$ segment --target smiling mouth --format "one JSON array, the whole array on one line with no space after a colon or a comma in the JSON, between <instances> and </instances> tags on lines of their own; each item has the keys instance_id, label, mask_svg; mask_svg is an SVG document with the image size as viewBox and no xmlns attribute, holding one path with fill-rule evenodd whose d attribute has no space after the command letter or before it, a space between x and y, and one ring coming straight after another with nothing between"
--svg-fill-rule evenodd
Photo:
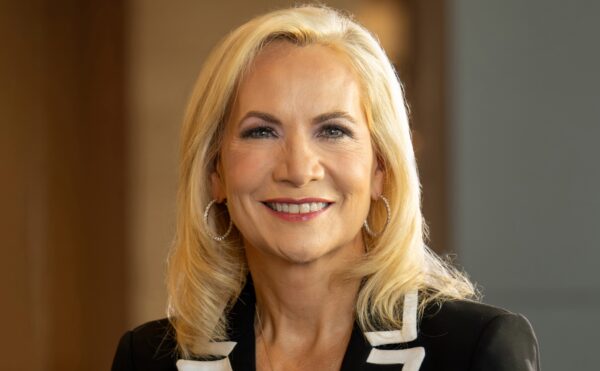
<instances>
[{"instance_id":1,"label":"smiling mouth","mask_svg":"<svg viewBox=\"0 0 600 371\"><path fill-rule=\"evenodd\" d=\"M317 212L325 209L333 203L325 202L316 202L294 203L272 202L263 202L265 205L274 211L282 213L293 214L305 214Z\"/></svg>"}]
</instances>

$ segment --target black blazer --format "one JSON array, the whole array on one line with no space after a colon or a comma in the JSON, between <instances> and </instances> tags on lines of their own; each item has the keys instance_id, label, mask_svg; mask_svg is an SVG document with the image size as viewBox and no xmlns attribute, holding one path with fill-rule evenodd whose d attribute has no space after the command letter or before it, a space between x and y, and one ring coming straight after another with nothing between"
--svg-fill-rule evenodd
<instances>
[{"instance_id":1,"label":"black blazer","mask_svg":"<svg viewBox=\"0 0 600 371\"><path fill-rule=\"evenodd\" d=\"M451 301L428 307L418 324L416 317L417 294L405 295L403 319L403 328L396 331L371 332L365 333L355 324L341 367L341 371L365 370L370 371L399 370L406 371L527 371L540 370L538 344L532 329L526 318L499 308L468 301ZM250 282L244 289L229 315L229 342L215 343L215 357L203 360L180 360L175 351L176 344L173 329L167 319L149 322L125 333L120 340L111 371L190 371L213 370L255 371L255 344L254 325L255 303L254 290Z\"/></svg>"}]
</instances>

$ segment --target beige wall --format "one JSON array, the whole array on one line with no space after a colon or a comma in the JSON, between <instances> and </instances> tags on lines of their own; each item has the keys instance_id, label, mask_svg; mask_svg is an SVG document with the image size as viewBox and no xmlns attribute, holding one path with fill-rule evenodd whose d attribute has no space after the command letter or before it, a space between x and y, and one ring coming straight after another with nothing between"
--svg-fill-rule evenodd
<instances>
[{"instance_id":1,"label":"beige wall","mask_svg":"<svg viewBox=\"0 0 600 371\"><path fill-rule=\"evenodd\" d=\"M34 0L0 2L0 37L4 52L0 60L0 129L0 227L0 290L1 296L0 314L4 335L0 341L0 370L106 370L114 352L115 342L125 325L123 315L126 259L124 259L126 226L124 215L124 133L122 81L122 3L117 1Z\"/></svg>"},{"instance_id":2,"label":"beige wall","mask_svg":"<svg viewBox=\"0 0 600 371\"><path fill-rule=\"evenodd\" d=\"M131 299L129 316L131 325L164 316L166 305L166 296L164 282L165 260L174 232L176 198L178 133L187 99L204 58L213 45L229 31L251 17L270 10L291 5L292 1L213 1L184 0L171 2L135 0L130 5L128 70L130 118L131 122L130 189L131 261ZM339 0L326 2L332 6L353 10L359 0Z\"/></svg>"}]
</instances>

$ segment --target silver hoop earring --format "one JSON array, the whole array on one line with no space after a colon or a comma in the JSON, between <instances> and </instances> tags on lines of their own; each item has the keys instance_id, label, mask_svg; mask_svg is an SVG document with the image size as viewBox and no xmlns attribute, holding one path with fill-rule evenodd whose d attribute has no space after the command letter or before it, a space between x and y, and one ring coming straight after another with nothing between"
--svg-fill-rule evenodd
<instances>
[{"instance_id":1,"label":"silver hoop earring","mask_svg":"<svg viewBox=\"0 0 600 371\"><path fill-rule=\"evenodd\" d=\"M216 241L222 241L226 238L227 238L230 233L232 229L233 224L231 218L230 219L227 231L222 235L217 235L213 234L210 230L209 222L208 217L209 219L209 213L211 208L217 201L216 199L212 199L208 204L205 209L204 214L204 218L203 218L206 231L209 236Z\"/></svg>"},{"instance_id":2,"label":"silver hoop earring","mask_svg":"<svg viewBox=\"0 0 600 371\"><path fill-rule=\"evenodd\" d=\"M381 195L378 198L382 200L384 204L386 209L387 215L386 221L381 231L379 232L375 232L371 230L366 219L365 220L363 224L364 228L368 235L372 237L377 237L381 235L386 229L390 221L391 217L391 211L390 207L389 202L385 196Z\"/></svg>"}]
</instances>

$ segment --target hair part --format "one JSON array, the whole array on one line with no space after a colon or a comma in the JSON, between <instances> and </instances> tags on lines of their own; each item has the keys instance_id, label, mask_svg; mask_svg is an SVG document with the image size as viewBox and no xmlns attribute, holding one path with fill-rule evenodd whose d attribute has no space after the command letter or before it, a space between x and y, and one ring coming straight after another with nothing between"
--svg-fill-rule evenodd
<instances>
[{"instance_id":1,"label":"hair part","mask_svg":"<svg viewBox=\"0 0 600 371\"><path fill-rule=\"evenodd\" d=\"M377 158L385 172L384 193L391 203L391 219L385 231L375 239L364 234L367 251L362 261L344 273L345 277L362 279L355 310L357 321L364 331L385 328L393 329L401 327L403 295L412 290L420 290L420 312L433 301L472 297L475 293L473 286L463 274L442 260L425 246L426 227L421 213L420 186L410 133L406 104L399 79L381 46L370 33L347 15L323 6L301 6L272 12L251 20L230 33L210 54L204 64L190 99L182 127L178 200L178 217L176 234L168 262L167 284L169 296L168 316L176 331L179 351L183 357L203 355L207 342L227 339L226 314L238 297L245 283L248 271L240 234L235 228L225 242L216 242L208 235L203 225L203 209L211 199L211 174L215 171L226 123L235 99L237 86L259 52L274 40L284 40L300 46L318 44L333 48L347 58L359 79L363 105ZM387 213L381 203L373 202L368 223L374 226L384 225ZM214 205L214 229L221 231L226 229L229 221L225 205Z\"/></svg>"}]
</instances>

